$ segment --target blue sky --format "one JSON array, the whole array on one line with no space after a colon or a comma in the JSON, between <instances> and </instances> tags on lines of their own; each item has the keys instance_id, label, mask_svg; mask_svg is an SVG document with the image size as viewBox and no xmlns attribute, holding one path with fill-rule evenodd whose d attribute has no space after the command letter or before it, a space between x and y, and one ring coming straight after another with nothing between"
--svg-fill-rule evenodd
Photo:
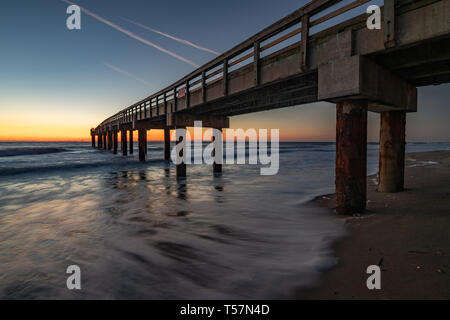
<instances>
[{"instance_id":1,"label":"blue sky","mask_svg":"<svg viewBox=\"0 0 450 320\"><path fill-rule=\"evenodd\" d=\"M0 7L0 117L7 123L18 123L30 129L37 122L44 123L48 128L66 125L74 131L96 126L100 121L122 108L170 84L194 69L191 65L136 40L82 13L82 29L69 31L66 27L66 9L69 5L59 0L20 1L2 0ZM147 40L200 65L214 58L214 54L197 49L136 26L123 18L131 20L221 53L242 41L303 5L308 1L291 0L275 1L271 0L187 1L140 1L73 0L78 4ZM303 138L306 127L312 132L307 140L332 140L334 136L334 106L325 102L309 106L289 108L232 118L233 126L247 127L251 124L256 127L287 128L295 134L296 129ZM450 118L448 102L450 98L449 85L419 89L419 113L408 116L408 137L412 140L450 140L450 130L445 120ZM378 116L372 114L368 137L376 140Z\"/></svg>"}]
</instances>

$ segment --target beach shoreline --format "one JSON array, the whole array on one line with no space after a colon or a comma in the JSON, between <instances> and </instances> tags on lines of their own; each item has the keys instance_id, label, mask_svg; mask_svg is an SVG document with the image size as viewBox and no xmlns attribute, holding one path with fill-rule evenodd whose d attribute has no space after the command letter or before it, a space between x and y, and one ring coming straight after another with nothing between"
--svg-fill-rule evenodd
<instances>
[{"instance_id":1,"label":"beach shoreline","mask_svg":"<svg viewBox=\"0 0 450 320\"><path fill-rule=\"evenodd\" d=\"M450 169L450 151L406 153L405 188L403 192L387 194L377 192L377 175L368 176L367 212L359 217L337 216L347 227L349 234L334 244L334 251L339 261L336 266L324 272L319 282L312 287L298 289L295 297L299 299L450 299ZM381 269L381 290L369 290L366 285L366 281L369 276L365 271L369 265L379 265ZM325 195L316 198L313 202L320 206L334 210L335 204L334 195Z\"/></svg>"}]
</instances>

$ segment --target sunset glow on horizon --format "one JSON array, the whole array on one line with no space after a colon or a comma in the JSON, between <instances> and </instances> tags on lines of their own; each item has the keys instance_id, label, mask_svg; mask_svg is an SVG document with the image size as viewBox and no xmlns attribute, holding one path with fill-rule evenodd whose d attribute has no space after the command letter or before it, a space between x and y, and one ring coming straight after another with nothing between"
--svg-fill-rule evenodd
<instances>
[{"instance_id":1,"label":"sunset glow on horizon","mask_svg":"<svg viewBox=\"0 0 450 320\"><path fill-rule=\"evenodd\" d=\"M39 127L41 126L27 127L16 126L13 128L8 128L7 126L1 125L0 130L0 142L90 142L91 138L89 134L91 128L85 127L74 127L70 128L52 127ZM280 130L280 141L285 142L310 141L330 141L334 140L324 136L319 136L307 135L302 137L290 130ZM163 130L152 129L147 132L147 141L164 141ZM191 127L187 127L192 137L194 137L193 128ZM135 133L133 141L137 141L137 133ZM205 136L203 141L209 141L209 137ZM118 136L118 141L120 141L120 133ZM224 132L224 140L226 140L226 136ZM174 141L173 136L171 141ZM260 129L254 128L258 131Z\"/></svg>"}]
</instances>

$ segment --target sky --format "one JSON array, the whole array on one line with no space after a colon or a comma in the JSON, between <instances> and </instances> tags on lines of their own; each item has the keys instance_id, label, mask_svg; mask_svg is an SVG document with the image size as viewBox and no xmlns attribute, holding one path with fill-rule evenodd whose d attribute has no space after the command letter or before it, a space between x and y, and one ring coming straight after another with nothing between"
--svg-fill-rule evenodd
<instances>
[{"instance_id":1,"label":"sky","mask_svg":"<svg viewBox=\"0 0 450 320\"><path fill-rule=\"evenodd\" d=\"M114 113L169 85L213 58L302 6L309 1L289 0L240 0L152 1L138 0L118 1L96 0L70 0L95 14L97 18L84 12L81 17L81 30L69 30L66 26L68 3L60 0L2 0L0 6L0 140L89 140L89 130ZM234 117L230 120L233 128L279 128L281 141L333 141L335 137L335 105L323 102L314 104L292 107ZM407 115L407 141L450 141L450 107L450 84L420 88L418 112ZM377 141L379 134L379 114L369 113L368 137L369 141ZM161 139L163 133L159 131L150 131L149 140Z\"/></svg>"}]
</instances>

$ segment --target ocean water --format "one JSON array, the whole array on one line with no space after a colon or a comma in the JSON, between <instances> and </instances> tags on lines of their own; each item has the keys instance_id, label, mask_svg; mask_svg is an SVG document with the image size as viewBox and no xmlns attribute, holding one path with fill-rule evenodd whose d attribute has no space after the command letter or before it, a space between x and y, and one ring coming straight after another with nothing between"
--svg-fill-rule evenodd
<instances>
[{"instance_id":1,"label":"ocean water","mask_svg":"<svg viewBox=\"0 0 450 320\"><path fill-rule=\"evenodd\" d=\"M295 289L312 284L324 270L338 262L331 249L331 244L345 233L345 228L332 212L310 203L314 196L334 192L335 143L280 143L280 170L276 176L260 176L260 165L224 165L223 175L213 177L211 165L188 165L186 180L176 180L174 164L163 161L162 142L148 142L148 162L137 162L137 152L126 157L91 148L90 143L0 143L0 298L5 299L202 299L291 298ZM81 290L67 290L68 265L78 265L81 269ZM407 145L408 152L450 149L450 143L412 143ZM378 144L368 144L368 174L377 172Z\"/></svg>"}]
</instances>

